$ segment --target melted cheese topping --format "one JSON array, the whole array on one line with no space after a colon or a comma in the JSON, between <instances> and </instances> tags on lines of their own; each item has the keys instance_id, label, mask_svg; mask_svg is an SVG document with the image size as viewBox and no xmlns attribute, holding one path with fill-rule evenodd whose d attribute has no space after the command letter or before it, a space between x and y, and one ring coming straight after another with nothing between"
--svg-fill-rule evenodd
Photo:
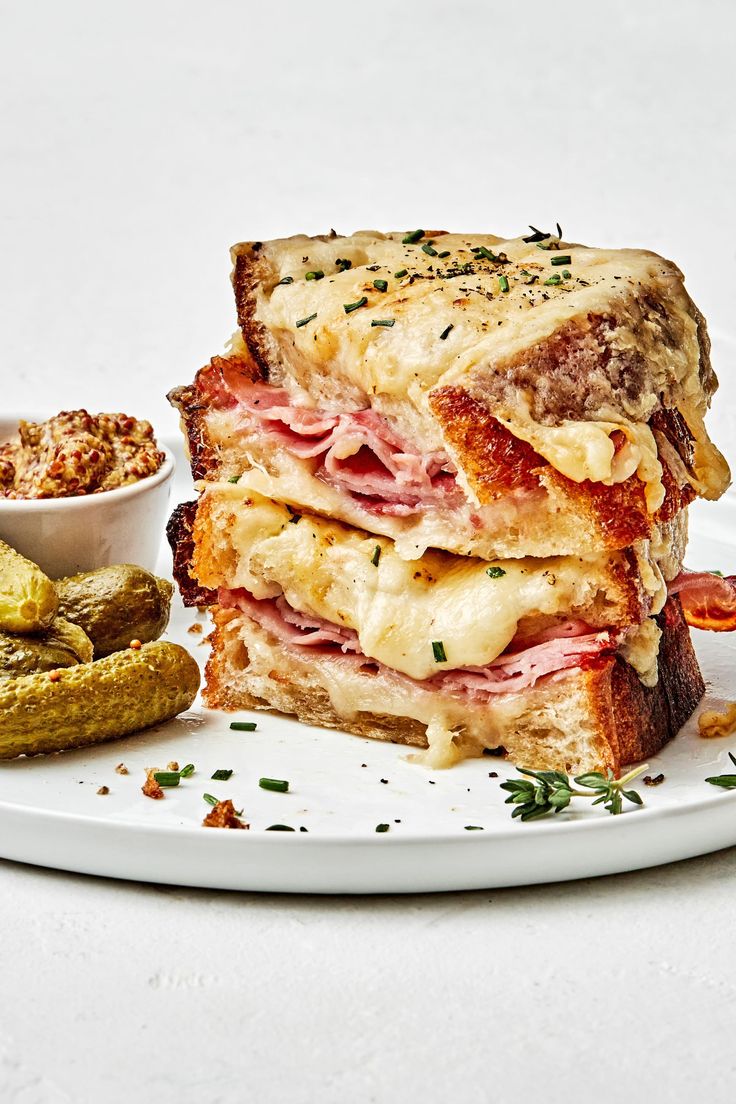
<instances>
[{"instance_id":1,"label":"melted cheese topping","mask_svg":"<svg viewBox=\"0 0 736 1104\"><path fill-rule=\"evenodd\" d=\"M426 679L441 670L489 664L510 644L522 619L538 615L566 616L606 607L606 616L615 616L615 607L606 606L608 591L617 589L611 567L621 561L609 554L590 559L571 557L506 560L492 565L504 572L498 577L488 577L488 562L431 550L415 561L402 560L390 541L313 516L294 517L284 506L233 485L210 484L204 494L211 511L206 531L198 533L195 571L203 585L248 589L257 599L284 595L292 607L355 630L364 654L416 679ZM638 549L643 584L658 606L664 589L660 574L649 562L647 548Z\"/></svg>"},{"instance_id":2,"label":"melted cheese topping","mask_svg":"<svg viewBox=\"0 0 736 1104\"><path fill-rule=\"evenodd\" d=\"M559 251L545 251L520 239L505 240L491 235L442 234L431 247L450 256L441 258L422 251L429 237L415 244L401 244L403 235L366 232L330 240L300 236L266 244L274 281L258 288L256 317L282 344L287 357L292 351L318 371L329 364L331 372L353 382L368 394L391 393L403 396L418 382L423 389L459 380L478 360L505 360L555 332L573 317L608 313L637 294L640 286L654 285L666 296L682 327L684 337L678 349L656 350L648 333L626 335L629 346L646 345L667 382L678 381L693 397L702 393L698 377L699 356L696 326L678 268L655 254L640 250L604 250L561 242L561 251L572 258L568 266L551 265ZM499 265L479 258L471 251L478 246L506 256L509 264ZM572 277L552 286L542 282L568 269ZM371 319L395 319L393 328L371 328ZM334 264L337 257L351 260L352 268L341 273ZM346 315L344 307L366 296L366 305ZM323 271L324 279L305 280L308 271ZM376 278L389 282L385 293L373 287ZM317 317L300 328L295 323L317 311ZM500 290L499 275L507 277L509 291ZM444 340L439 339L448 324L453 328ZM293 283L279 284L279 280L291 276ZM397 278L395 273L407 269L407 276Z\"/></svg>"},{"instance_id":3,"label":"melted cheese topping","mask_svg":"<svg viewBox=\"0 0 736 1104\"><path fill-rule=\"evenodd\" d=\"M708 497L719 497L731 478L722 456L709 440L702 421L709 401L700 379L700 353L695 312L676 266L653 253L641 250L607 250L560 242L560 250L545 250L519 239L505 240L492 235L439 234L425 253L428 236L414 244L402 244L403 234L360 232L348 237L316 238L300 236L267 243L257 251L270 272L257 287L255 318L272 340L277 359L288 365L283 381L299 403L373 405L428 442L436 429L427 407L427 391L445 385L472 385L475 375L524 353L574 319L602 315L623 319L610 338L611 350L639 356L647 363L647 392L630 398L629 416L618 410L590 411L591 421L569 421L552 428L519 416L518 400L505 409L489 401L489 408L514 433L531 443L556 469L576 481L620 482L635 471L646 483L649 510L656 511L664 496L656 449L646 423L662 395L680 408L695 439L696 490ZM642 301L648 290L665 304L673 341L664 343L659 330L648 321ZM622 429L630 440L627 452L615 456L608 438L613 429ZM499 265L472 252L480 246L508 261ZM569 265L552 265L561 252L571 257ZM351 268L340 272L335 259L350 260ZM370 322L389 319L392 327L372 326ZM324 272L323 278L306 280L307 272ZM364 301L364 305L346 314L345 306ZM387 282L386 291L375 288L374 280ZM233 254L250 248L236 245ZM545 283L560 276L560 284Z\"/></svg>"}]
</instances>

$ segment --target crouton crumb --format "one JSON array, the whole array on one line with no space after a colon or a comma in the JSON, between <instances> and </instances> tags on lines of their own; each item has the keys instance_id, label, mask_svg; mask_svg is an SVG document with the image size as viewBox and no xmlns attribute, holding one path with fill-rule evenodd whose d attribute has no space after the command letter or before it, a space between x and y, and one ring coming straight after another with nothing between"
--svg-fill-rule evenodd
<instances>
[{"instance_id":1,"label":"crouton crumb","mask_svg":"<svg viewBox=\"0 0 736 1104\"><path fill-rule=\"evenodd\" d=\"M155 800L163 799L165 795L162 788L154 776L158 769L155 767L146 769L147 780L141 788L144 795Z\"/></svg>"},{"instance_id":2,"label":"crouton crumb","mask_svg":"<svg viewBox=\"0 0 736 1104\"><path fill-rule=\"evenodd\" d=\"M166 770L172 772L179 772L179 765L177 761L172 760L168 764Z\"/></svg>"},{"instance_id":3,"label":"crouton crumb","mask_svg":"<svg viewBox=\"0 0 736 1104\"><path fill-rule=\"evenodd\" d=\"M123 762L121 762L115 766L115 772L121 775L125 775L129 774L128 769Z\"/></svg>"},{"instance_id":4,"label":"crouton crumb","mask_svg":"<svg viewBox=\"0 0 736 1104\"><path fill-rule=\"evenodd\" d=\"M201 634L203 631L203 627L201 623L195 622L189 626L187 631L192 634Z\"/></svg>"},{"instance_id":5,"label":"crouton crumb","mask_svg":"<svg viewBox=\"0 0 736 1104\"><path fill-rule=\"evenodd\" d=\"M248 824L242 822L237 816L231 798L217 803L203 820L202 826L206 827L236 829L245 829L250 828Z\"/></svg>"},{"instance_id":6,"label":"crouton crumb","mask_svg":"<svg viewBox=\"0 0 736 1104\"><path fill-rule=\"evenodd\" d=\"M96 791L98 795L107 795L110 791L108 786L102 785Z\"/></svg>"}]
</instances>

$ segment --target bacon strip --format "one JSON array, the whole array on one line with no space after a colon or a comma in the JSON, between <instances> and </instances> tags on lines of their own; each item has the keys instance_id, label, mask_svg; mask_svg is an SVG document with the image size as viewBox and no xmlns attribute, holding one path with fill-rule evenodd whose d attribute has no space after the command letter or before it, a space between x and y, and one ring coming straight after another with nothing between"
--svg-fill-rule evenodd
<instances>
[{"instance_id":1,"label":"bacon strip","mask_svg":"<svg viewBox=\"0 0 736 1104\"><path fill-rule=\"evenodd\" d=\"M245 589L231 591L221 589L217 598L222 608L238 608L287 646L302 648L339 648L345 658L369 662L377 670L403 682L407 687L444 692L483 701L490 696L529 689L544 677L581 665L591 658L612 654L622 635L610 630L594 631L583 621L570 621L546 629L531 640L527 639L503 654L484 667L465 667L440 672L428 680L415 680L363 654L356 632L350 628L334 624L316 616L294 610L282 596L272 599L257 599Z\"/></svg>"},{"instance_id":2,"label":"bacon strip","mask_svg":"<svg viewBox=\"0 0 736 1104\"><path fill-rule=\"evenodd\" d=\"M736 576L721 576L708 572L696 572L684 570L668 585L669 594L679 596L686 622L692 627L714 631L736 631Z\"/></svg>"}]
</instances>

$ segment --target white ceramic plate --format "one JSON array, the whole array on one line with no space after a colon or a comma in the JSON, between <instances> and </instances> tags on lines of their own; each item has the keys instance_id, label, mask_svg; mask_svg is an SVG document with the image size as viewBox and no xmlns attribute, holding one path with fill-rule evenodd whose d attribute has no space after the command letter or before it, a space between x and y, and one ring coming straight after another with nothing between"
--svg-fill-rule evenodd
<instances>
[{"instance_id":1,"label":"white ceramic plate","mask_svg":"<svg viewBox=\"0 0 736 1104\"><path fill-rule=\"evenodd\" d=\"M0 763L0 854L5 858L62 869L121 878L228 889L330 893L389 893L484 888L570 879L630 870L681 859L736 844L736 795L705 784L705 776L730 770L726 751L736 749L736 738L708 741L699 738L694 721L650 764L648 774L664 773L666 782L653 789L638 784L647 804L617 817L587 807L526 825L512 820L498 783L516 772L496 758L467 761L448 771L432 772L407 761L407 749L302 725L282 717L254 713L256 733L230 731L230 717L197 707L177 721L127 740L52 757ZM716 534L736 533L733 501L699 508L687 563L692 567L734 569L736 546ZM736 694L736 636L695 633L696 645L709 688L705 703L709 708ZM196 765L196 773L157 802L141 795L145 766L165 767L171 759ZM207 830L199 826L208 809L202 794L232 798L251 826L248 832ZM203 659L207 649L187 628L205 619L177 603L168 635ZM266 792L257 785L260 776L290 780L289 794ZM210 777L218 767L234 770L229 782L214 782ZM186 497L188 478L181 465L178 490ZM274 823L289 824L295 832L264 831ZM130 773L123 777L113 769L122 760ZM389 823L389 832L375 833L378 823ZM96 794L102 784L110 788L107 797ZM167 554L160 570L169 570Z\"/></svg>"}]
</instances>

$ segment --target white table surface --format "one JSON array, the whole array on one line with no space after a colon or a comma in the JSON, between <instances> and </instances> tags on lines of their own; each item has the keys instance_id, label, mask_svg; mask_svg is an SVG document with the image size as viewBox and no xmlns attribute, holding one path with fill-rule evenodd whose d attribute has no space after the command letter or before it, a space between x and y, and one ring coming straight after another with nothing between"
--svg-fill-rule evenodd
<instances>
[{"instance_id":1,"label":"white table surface","mask_svg":"<svg viewBox=\"0 0 736 1104\"><path fill-rule=\"evenodd\" d=\"M217 351L234 325L226 247L235 240L360 227L449 226L513 233L559 221L572 240L653 248L677 260L716 337L734 335L734 5L727 0L590 3L511 2L237 3L151 0L109 4L33 2L0 3L0 374L4 410L119 409L151 418L163 436L177 424L162 395ZM329 899L232 895L103 881L0 863L0 1099L8 1104L170 1102L503 1102L540 1096L552 1101L675 1100L733 1100L735 851L651 871L576 884L419 898ZM726 395L715 418L734 457L734 346L721 339L718 364Z\"/></svg>"}]
</instances>

